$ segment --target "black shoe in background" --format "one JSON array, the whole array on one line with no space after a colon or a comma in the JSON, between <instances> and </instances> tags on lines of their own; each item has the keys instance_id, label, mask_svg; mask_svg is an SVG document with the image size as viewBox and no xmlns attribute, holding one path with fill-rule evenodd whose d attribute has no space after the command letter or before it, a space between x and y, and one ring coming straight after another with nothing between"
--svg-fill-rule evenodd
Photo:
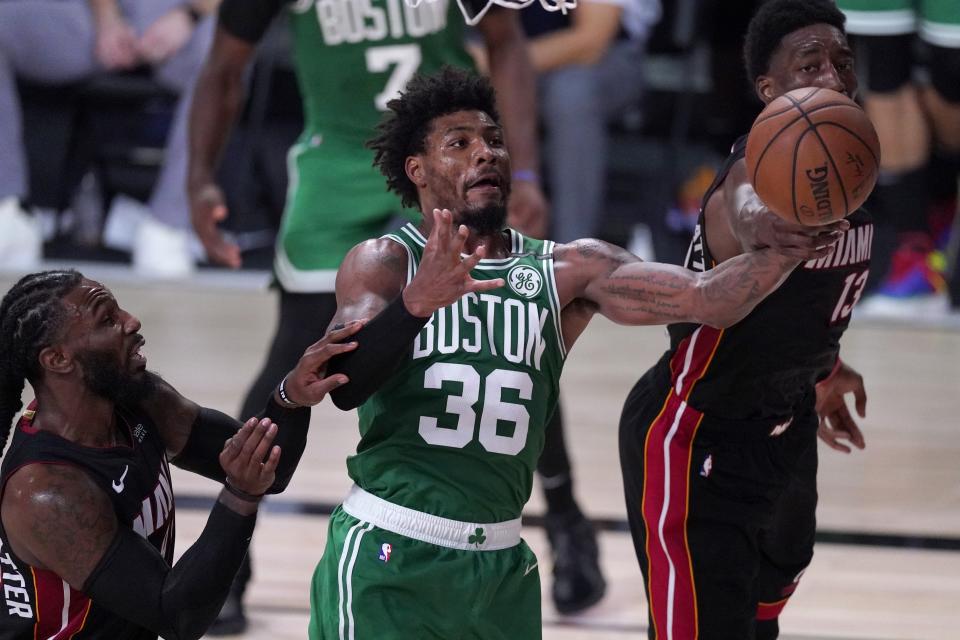
<instances>
[{"instance_id":1,"label":"black shoe in background","mask_svg":"<svg viewBox=\"0 0 960 640\"><path fill-rule=\"evenodd\" d=\"M601 600L605 593L606 583L599 566L599 551L595 532L592 525L578 509L567 512L552 514L548 513L546 517L546 529L552 550L553 572L552 597L557 611L563 614L571 614L584 610Z\"/></svg>"}]
</instances>

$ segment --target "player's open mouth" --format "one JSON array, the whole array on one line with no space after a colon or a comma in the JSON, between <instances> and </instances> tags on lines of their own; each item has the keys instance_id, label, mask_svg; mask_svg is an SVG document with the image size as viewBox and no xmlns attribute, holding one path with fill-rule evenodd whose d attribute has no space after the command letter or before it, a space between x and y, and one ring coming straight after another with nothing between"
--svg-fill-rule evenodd
<instances>
[{"instance_id":1,"label":"player's open mouth","mask_svg":"<svg viewBox=\"0 0 960 640\"><path fill-rule=\"evenodd\" d=\"M499 193L501 190L501 180L499 175L495 173L490 173L482 176L467 185L467 191L486 191Z\"/></svg>"},{"instance_id":2,"label":"player's open mouth","mask_svg":"<svg viewBox=\"0 0 960 640\"><path fill-rule=\"evenodd\" d=\"M145 345L145 341L142 337L131 351L130 359L136 368L144 368L146 365L146 357L141 352L141 348Z\"/></svg>"}]
</instances>

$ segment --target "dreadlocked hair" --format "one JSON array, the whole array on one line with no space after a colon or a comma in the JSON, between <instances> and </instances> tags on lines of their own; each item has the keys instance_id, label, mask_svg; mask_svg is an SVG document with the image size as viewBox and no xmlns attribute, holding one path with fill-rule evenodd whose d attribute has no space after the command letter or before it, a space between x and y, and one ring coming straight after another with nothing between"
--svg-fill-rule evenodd
<instances>
[{"instance_id":1,"label":"dreadlocked hair","mask_svg":"<svg viewBox=\"0 0 960 640\"><path fill-rule=\"evenodd\" d=\"M799 29L816 24L827 24L835 27L845 35L845 16L837 7L833 0L770 0L762 4L750 21L745 38L744 53L744 60L748 77L751 83L768 71L771 58L784 36Z\"/></svg>"},{"instance_id":2,"label":"dreadlocked hair","mask_svg":"<svg viewBox=\"0 0 960 640\"><path fill-rule=\"evenodd\" d=\"M377 126L377 136L367 142L367 146L375 151L374 164L387 179L388 189L400 195L404 206L413 207L419 205L416 187L406 174L405 163L408 156L420 154L425 150L425 142L433 120L439 117L460 111L483 111L499 124L500 118L495 105L495 92L488 80L472 72L444 65L435 75L415 75L400 96L386 103L389 111Z\"/></svg>"},{"instance_id":3,"label":"dreadlocked hair","mask_svg":"<svg viewBox=\"0 0 960 640\"><path fill-rule=\"evenodd\" d=\"M22 407L21 397L26 380L36 381L41 374L38 358L40 351L51 344L61 333L66 319L66 310L60 300L81 282L82 274L73 270L39 272L25 276L10 289L0 303L0 453L5 448L14 417Z\"/></svg>"}]
</instances>

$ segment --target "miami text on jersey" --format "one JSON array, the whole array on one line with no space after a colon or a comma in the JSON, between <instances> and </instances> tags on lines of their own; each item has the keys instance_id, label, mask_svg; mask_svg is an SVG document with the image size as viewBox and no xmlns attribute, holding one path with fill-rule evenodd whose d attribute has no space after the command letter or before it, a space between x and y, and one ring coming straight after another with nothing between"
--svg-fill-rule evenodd
<instances>
[{"instance_id":1,"label":"miami text on jersey","mask_svg":"<svg viewBox=\"0 0 960 640\"><path fill-rule=\"evenodd\" d=\"M874 228L873 224L868 224L849 229L836 245L834 252L830 255L822 258L809 260L802 266L806 269L829 269L847 266L869 261L871 256L871 248Z\"/></svg>"}]
</instances>

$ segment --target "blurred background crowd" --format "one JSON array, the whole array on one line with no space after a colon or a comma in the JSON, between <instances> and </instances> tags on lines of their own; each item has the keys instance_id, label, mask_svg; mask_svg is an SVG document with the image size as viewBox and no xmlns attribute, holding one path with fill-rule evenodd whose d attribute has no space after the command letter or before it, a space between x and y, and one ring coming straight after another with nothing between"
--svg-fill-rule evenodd
<instances>
[{"instance_id":1,"label":"blurred background crowd","mask_svg":"<svg viewBox=\"0 0 960 640\"><path fill-rule=\"evenodd\" d=\"M128 262L144 278L181 278L210 265L192 229L185 185L188 158L187 121L193 86L211 44L217 0L184 4L178 0L0 0L0 269L33 270L44 260ZM551 203L551 236L560 242L592 235L625 246L642 257L677 263L683 258L703 194L734 139L747 132L760 106L745 78L740 57L745 26L761 0L730 2L719 0L583 0L571 14L549 13L536 4L523 10L522 19L539 82L542 180ZM848 25L861 73L861 98L880 135L884 154L880 182L867 205L876 215L877 229L865 313L919 316L959 313L957 187L960 168L960 34L927 29L912 16L899 22L877 21L868 0L849 0ZM282 15L261 40L247 76L248 91L240 125L233 132L219 172L231 215L222 225L243 251L243 268L268 269L287 191L286 154L302 128L302 109Z\"/></svg>"}]
</instances>

